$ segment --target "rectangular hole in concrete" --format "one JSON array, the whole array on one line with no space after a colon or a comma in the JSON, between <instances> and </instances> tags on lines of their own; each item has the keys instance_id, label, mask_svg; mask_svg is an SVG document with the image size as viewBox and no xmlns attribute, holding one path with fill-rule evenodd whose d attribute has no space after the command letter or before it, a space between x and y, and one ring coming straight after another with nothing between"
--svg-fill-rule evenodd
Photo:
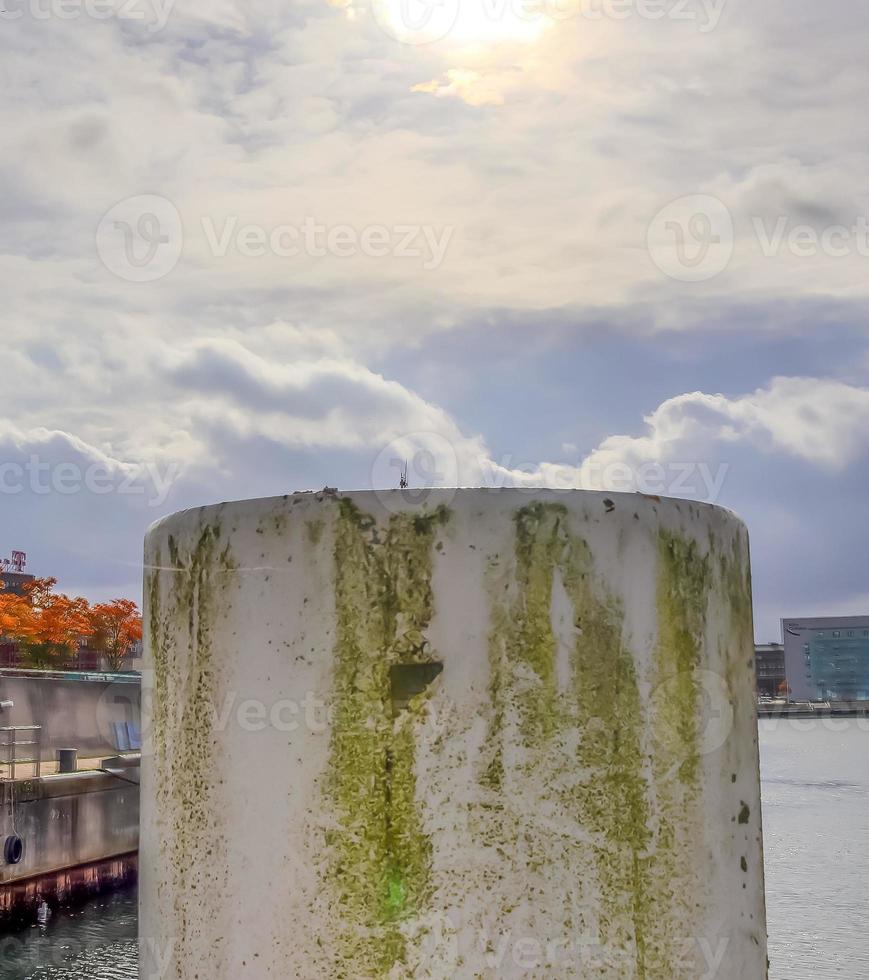
<instances>
[{"instance_id":1,"label":"rectangular hole in concrete","mask_svg":"<svg viewBox=\"0 0 869 980\"><path fill-rule=\"evenodd\" d=\"M439 662L428 662L424 663L415 663L395 664L390 667L390 683L393 708L395 713L406 709L411 699L424 691L429 685L443 670L443 664Z\"/></svg>"}]
</instances>

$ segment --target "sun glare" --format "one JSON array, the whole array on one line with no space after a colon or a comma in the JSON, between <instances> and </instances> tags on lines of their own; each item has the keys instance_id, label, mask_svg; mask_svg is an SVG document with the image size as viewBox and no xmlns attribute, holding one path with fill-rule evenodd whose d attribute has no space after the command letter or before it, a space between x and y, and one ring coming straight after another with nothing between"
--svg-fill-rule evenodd
<instances>
[{"instance_id":1,"label":"sun glare","mask_svg":"<svg viewBox=\"0 0 869 980\"><path fill-rule=\"evenodd\" d=\"M534 42L553 22L547 14L543 0L538 3L527 0L373 0L372 9L377 22L388 34L405 43L422 44L439 42L463 45L476 44L495 44L507 42Z\"/></svg>"}]
</instances>

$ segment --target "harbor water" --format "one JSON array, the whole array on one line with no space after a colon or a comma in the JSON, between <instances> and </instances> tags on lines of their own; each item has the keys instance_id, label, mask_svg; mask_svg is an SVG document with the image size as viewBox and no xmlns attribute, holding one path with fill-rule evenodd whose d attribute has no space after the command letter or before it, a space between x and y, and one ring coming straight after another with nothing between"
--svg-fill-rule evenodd
<instances>
[{"instance_id":1,"label":"harbor water","mask_svg":"<svg viewBox=\"0 0 869 980\"><path fill-rule=\"evenodd\" d=\"M137 896L135 888L95 899L74 912L55 915L45 925L0 938L0 980L120 980L138 977L137 932Z\"/></svg>"},{"instance_id":2,"label":"harbor water","mask_svg":"<svg viewBox=\"0 0 869 980\"><path fill-rule=\"evenodd\" d=\"M852 980L869 977L869 932L866 928L869 893L869 719L764 719L760 725L764 836L769 941L770 975L775 980Z\"/></svg>"},{"instance_id":3,"label":"harbor water","mask_svg":"<svg viewBox=\"0 0 869 980\"><path fill-rule=\"evenodd\" d=\"M822 720L763 720L760 725L765 851L771 979L780 980L833 980L869 977L869 931L865 926L869 905L869 819L869 720L826 719ZM45 926L0 940L0 980L136 980L136 893L129 891L92 902L74 914L56 916Z\"/></svg>"}]
</instances>

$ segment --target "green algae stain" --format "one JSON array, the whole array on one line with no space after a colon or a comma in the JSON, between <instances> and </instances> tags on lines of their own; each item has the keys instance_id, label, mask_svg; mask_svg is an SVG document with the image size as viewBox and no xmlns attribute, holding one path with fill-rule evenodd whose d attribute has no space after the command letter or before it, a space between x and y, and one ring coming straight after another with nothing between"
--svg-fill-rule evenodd
<instances>
[{"instance_id":1,"label":"green algae stain","mask_svg":"<svg viewBox=\"0 0 869 980\"><path fill-rule=\"evenodd\" d=\"M577 794L578 811L583 824L606 843L594 847L602 905L601 916L607 942L619 948L634 948L636 976L647 977L647 940L654 918L661 914L651 893L648 852L652 839L642 743L643 713L633 656L623 643L624 613L620 602L611 596L601 595L596 585L592 557L584 542L572 539L564 574L565 588L572 600L579 630L573 655L573 694L583 728L578 753L579 765L593 774Z\"/></svg>"},{"instance_id":2,"label":"green algae stain","mask_svg":"<svg viewBox=\"0 0 869 980\"><path fill-rule=\"evenodd\" d=\"M703 553L695 540L662 530L657 537L658 567L656 596L658 635L653 657L653 687L650 731L658 829L654 842L655 860L650 869L653 893L679 920L690 921L695 911L691 896L698 893L694 870L686 856L697 848L693 829L702 827L702 818L698 809L701 750L699 720L703 697L698 671L701 665L708 604L713 582L714 540L710 538L709 552ZM682 975L667 954L673 944L673 933L664 928L664 919L652 921L652 944L662 952L660 962L670 968L674 976Z\"/></svg>"},{"instance_id":3,"label":"green algae stain","mask_svg":"<svg viewBox=\"0 0 869 980\"><path fill-rule=\"evenodd\" d=\"M306 530L308 540L311 546L315 548L320 544L325 526L323 519L314 519L306 521Z\"/></svg>"},{"instance_id":4,"label":"green algae stain","mask_svg":"<svg viewBox=\"0 0 869 980\"><path fill-rule=\"evenodd\" d=\"M508 682L508 671L505 661L504 638L510 635L510 624L508 615L499 597L490 595L492 624L488 641L488 652L490 672L489 695L493 713L490 725L489 745L491 756L480 779L481 785L498 793L502 790L504 777L503 738L506 705L508 693L505 689Z\"/></svg>"},{"instance_id":5,"label":"green algae stain","mask_svg":"<svg viewBox=\"0 0 869 980\"><path fill-rule=\"evenodd\" d=\"M641 696L637 666L624 638L624 610L620 601L605 588L585 540L570 528L565 507L535 503L516 513L515 571L512 582L491 584L492 616L490 638L490 754L480 778L495 810L506 783L504 741L518 735L522 750L510 764L529 773L551 767L567 745L575 745L573 762L579 779L564 784L558 777L571 760L558 761L545 799L589 833L588 858L598 903L597 924L602 945L634 957L633 976L665 980L684 975L679 952L680 934L694 913L695 888L684 860L694 843L690 828L700 825L696 810L699 789L700 735L698 718L701 694L699 681L709 596L713 585L714 541L706 553L693 540L665 531L656 536L658 572L656 591L658 638L652 657L652 698L647 708ZM569 656L569 684L560 690L557 666L559 642L552 623L556 575L569 601L575 629ZM750 594L739 555L728 556L723 582L738 622L750 621ZM543 851L533 861L552 860Z\"/></svg>"},{"instance_id":6,"label":"green algae stain","mask_svg":"<svg viewBox=\"0 0 869 980\"><path fill-rule=\"evenodd\" d=\"M696 671L699 666L708 600L712 579L710 557L701 554L697 544L669 532L661 532L658 545L659 570L657 594L658 622L658 643L655 653L656 679L659 689L656 735L661 749L660 766L666 767L674 756L682 755L679 776L685 786L696 787L699 765L698 709L700 692Z\"/></svg>"},{"instance_id":7,"label":"green algae stain","mask_svg":"<svg viewBox=\"0 0 869 980\"><path fill-rule=\"evenodd\" d=\"M600 900L601 942L609 948L629 951L634 956L636 977L646 977L646 935L656 911L649 887L647 852L651 838L641 735L643 718L634 660L623 641L623 609L599 582L586 541L569 531L567 509L560 505L534 503L516 512L515 588L505 600L494 602L489 646L493 711L489 734L494 753L480 780L486 788L500 792L504 778L503 738L506 714L515 703L529 771L548 765L556 743L563 743L569 728L580 732L573 767L586 775L558 793L555 802L592 836L591 859ZM553 587L559 573L572 610L575 636L569 658L571 679L566 690L559 690L556 665L557 643L552 624Z\"/></svg>"},{"instance_id":8,"label":"green algae stain","mask_svg":"<svg viewBox=\"0 0 869 980\"><path fill-rule=\"evenodd\" d=\"M156 749L165 752L165 745L161 737L166 731L168 680L168 660L169 640L166 619L161 613L159 589L160 571L163 561L162 550L157 549L153 565L146 569L144 589L147 605L145 620L148 626L153 676L153 693L150 708L152 716L151 727Z\"/></svg>"},{"instance_id":9,"label":"green algae stain","mask_svg":"<svg viewBox=\"0 0 869 980\"><path fill-rule=\"evenodd\" d=\"M490 684L489 691L493 714L490 729L491 756L480 782L489 789L500 791L504 780L503 732L508 705L516 704L522 719L521 725L528 747L545 742L557 729L556 642L551 621L550 609L555 569L560 559L563 539L559 531L568 514L563 506L533 503L515 514L516 542L515 594L506 601L499 595L490 595L492 626L489 637ZM523 676L522 683L516 682L519 674Z\"/></svg>"},{"instance_id":10,"label":"green algae stain","mask_svg":"<svg viewBox=\"0 0 869 980\"><path fill-rule=\"evenodd\" d=\"M535 503L519 511L516 517L516 546L518 598L514 606L511 636L507 654L512 660L524 663L533 673L537 681L534 687L523 699L525 729L531 737L550 737L557 722L555 666L556 646L550 611L555 566L560 563L565 544L562 532L567 510L561 506Z\"/></svg>"},{"instance_id":11,"label":"green algae stain","mask_svg":"<svg viewBox=\"0 0 869 980\"><path fill-rule=\"evenodd\" d=\"M416 801L414 726L425 695L412 699L409 709L396 715L392 706L389 668L394 664L432 661L434 657L425 635L435 609L431 584L433 547L438 528L450 518L443 506L432 512L394 514L384 530L346 498L339 501L334 550L336 585L335 706L328 788L340 825L326 837L332 857L330 875L335 887L341 920L350 923L342 937L343 959L354 975L384 976L407 955L400 922L421 910L427 898L431 861L431 843L424 830Z\"/></svg>"},{"instance_id":12,"label":"green algae stain","mask_svg":"<svg viewBox=\"0 0 869 980\"><path fill-rule=\"evenodd\" d=\"M730 551L723 551L720 557L720 577L729 605L731 620L728 636L732 649L726 651L726 677L730 690L736 692L754 684L754 655L750 564L746 559L748 551L743 532L733 540ZM735 698L734 711L739 712L746 700L753 705L753 699Z\"/></svg>"},{"instance_id":13,"label":"green algae stain","mask_svg":"<svg viewBox=\"0 0 869 980\"><path fill-rule=\"evenodd\" d=\"M234 566L227 546L220 547L220 524L204 525L188 548L169 535L167 545L170 568L163 568L163 549L157 549L155 566L147 571L148 621L154 675L153 732L156 769L163 777L157 789L158 811L170 824L164 829L166 844L166 865L171 882L178 938L177 971L186 960L203 909L209 909L224 886L221 853L222 844L217 832L216 807L210 778L218 769L214 729L219 680L212 656L213 637L218 614L223 605L217 598Z\"/></svg>"}]
</instances>

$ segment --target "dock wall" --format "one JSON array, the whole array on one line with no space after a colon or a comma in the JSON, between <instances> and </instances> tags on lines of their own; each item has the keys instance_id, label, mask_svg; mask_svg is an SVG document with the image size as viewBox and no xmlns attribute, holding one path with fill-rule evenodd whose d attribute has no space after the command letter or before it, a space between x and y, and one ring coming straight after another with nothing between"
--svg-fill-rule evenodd
<instances>
[{"instance_id":1,"label":"dock wall","mask_svg":"<svg viewBox=\"0 0 869 980\"><path fill-rule=\"evenodd\" d=\"M115 724L132 723L138 727L141 713L140 680L138 675L74 674L41 673L13 670L0 670L0 700L13 700L14 708L0 712L0 726L42 725L43 729L43 761L53 761L57 748L78 748L81 759L114 755L123 746L116 745Z\"/></svg>"},{"instance_id":2,"label":"dock wall","mask_svg":"<svg viewBox=\"0 0 869 980\"><path fill-rule=\"evenodd\" d=\"M40 895L54 907L68 903L80 896L110 889L134 877L136 873L139 829L139 787L101 771L0 783L0 845L14 832L24 841L24 852L20 864L12 865L5 862L0 846L0 928L33 920Z\"/></svg>"}]
</instances>

